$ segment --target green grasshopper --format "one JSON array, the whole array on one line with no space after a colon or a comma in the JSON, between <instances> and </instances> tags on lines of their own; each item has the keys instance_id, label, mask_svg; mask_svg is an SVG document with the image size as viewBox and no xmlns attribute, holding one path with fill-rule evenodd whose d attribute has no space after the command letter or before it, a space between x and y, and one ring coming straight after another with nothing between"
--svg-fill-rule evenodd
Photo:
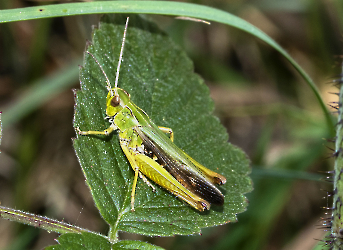
<instances>
[{"instance_id":1,"label":"green grasshopper","mask_svg":"<svg viewBox=\"0 0 343 250\"><path fill-rule=\"evenodd\" d=\"M210 204L220 205L224 205L224 196L214 184L223 185L226 181L225 177L206 168L193 159L187 154L173 143L174 139L174 134L171 128L159 127L153 123L147 114L130 100L130 95L124 90L117 87L119 76L120 66L122 59L128 23L127 19L122 42L115 82L115 87L112 88L109 80L101 65L97 60L94 55L86 51L97 63L106 79L108 93L106 101L106 118L111 125L103 131L82 131L77 127L76 129L80 135L109 135L114 131L118 131L120 143L122 149L135 173L133 183L131 195L131 210L134 211L135 193L138 176L149 186L155 191L155 188L150 183L147 178L164 188L186 202L197 210L202 211L210 209Z\"/></svg>"}]
</instances>

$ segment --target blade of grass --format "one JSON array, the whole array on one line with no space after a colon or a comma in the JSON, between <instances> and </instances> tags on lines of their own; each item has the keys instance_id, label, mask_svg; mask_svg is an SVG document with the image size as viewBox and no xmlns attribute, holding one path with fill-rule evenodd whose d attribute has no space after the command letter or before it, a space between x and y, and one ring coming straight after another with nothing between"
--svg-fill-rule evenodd
<instances>
[{"instance_id":1,"label":"blade of grass","mask_svg":"<svg viewBox=\"0 0 343 250\"><path fill-rule=\"evenodd\" d=\"M330 134L334 135L334 125L332 117L322 99L316 86L312 80L294 59L270 37L256 27L246 21L227 12L213 8L205 6L189 3L158 1L99 1L97 2L72 3L13 9L0 11L0 22L11 22L15 21L55 17L75 15L111 13L133 13L156 14L182 16L197 18L218 22L232 26L242 30L259 38L281 53L295 68L307 83L314 93L325 115Z\"/></svg>"},{"instance_id":2,"label":"blade of grass","mask_svg":"<svg viewBox=\"0 0 343 250\"><path fill-rule=\"evenodd\" d=\"M41 79L36 82L29 88L25 94L18 98L18 101L15 102L4 111L2 116L3 128L9 126L28 114L42 104L68 87L69 87L77 81L79 73L79 68L76 66L79 65L83 62L77 59L69 65L50 76Z\"/></svg>"},{"instance_id":3,"label":"blade of grass","mask_svg":"<svg viewBox=\"0 0 343 250\"><path fill-rule=\"evenodd\" d=\"M45 229L51 232L56 232L61 234L68 233L73 233L90 232L89 230L78 227L73 225L46 217L33 214L10 208L0 206L0 218L6 219L12 221L14 221L40 228Z\"/></svg>"}]
</instances>

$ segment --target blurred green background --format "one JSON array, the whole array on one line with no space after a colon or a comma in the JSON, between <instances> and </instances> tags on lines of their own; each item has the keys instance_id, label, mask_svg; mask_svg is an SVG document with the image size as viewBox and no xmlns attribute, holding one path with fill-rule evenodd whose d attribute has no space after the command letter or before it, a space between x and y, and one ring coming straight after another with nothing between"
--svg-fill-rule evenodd
<instances>
[{"instance_id":1,"label":"blurred green background","mask_svg":"<svg viewBox=\"0 0 343 250\"><path fill-rule=\"evenodd\" d=\"M122 234L123 238L138 239L150 242L168 249L237 249L241 250L264 249L304 250L313 248L324 235L320 218L328 217L322 207L332 206L328 194L332 189L332 184L323 181L328 175L322 172L333 169L330 148L334 145L322 139L331 137L325 123L323 112L310 89L285 59L277 52L250 35L224 25L215 23L209 25L174 19L170 17L150 16L183 47L194 61L195 71L206 80L216 105L216 113L229 132L230 142L242 148L251 157L254 191L246 195L250 202L247 212L238 215L239 222L205 230L201 236L162 238L150 238L130 234ZM91 40L92 25L98 25L99 15L87 15L0 24L0 109L3 113L4 126L0 158L0 199L1 205L47 216L106 234L108 229L101 219L94 205L73 149L71 139L75 134L72 126L74 102L72 88L79 88L78 77L78 64L82 64L83 51L87 40ZM337 96L328 93L338 91L330 82L341 73L343 5L340 1L298 0L213 0L192 1L224 10L243 18L258 27L278 42L303 67L316 83L326 103L337 101ZM57 234L0 219L0 249L38 249L56 243ZM24 7L58 2L0 0L0 9ZM16 109L17 103L28 103L24 108Z\"/></svg>"}]
</instances>

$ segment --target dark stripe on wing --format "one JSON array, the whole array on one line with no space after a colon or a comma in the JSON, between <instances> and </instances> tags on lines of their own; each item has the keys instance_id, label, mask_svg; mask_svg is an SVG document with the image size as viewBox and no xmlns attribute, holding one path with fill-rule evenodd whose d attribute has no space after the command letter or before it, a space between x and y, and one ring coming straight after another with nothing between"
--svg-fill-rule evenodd
<instances>
[{"instance_id":1,"label":"dark stripe on wing","mask_svg":"<svg viewBox=\"0 0 343 250\"><path fill-rule=\"evenodd\" d=\"M148 152L151 151L157 158L157 162L162 166L181 184L193 193L211 203L217 205L224 205L224 197L220 191L212 183L205 179L205 177L195 175L195 174L184 167L184 163L174 160L170 156L170 155L153 142L147 135L143 133L141 129L139 127L135 128L135 129L143 141L143 144Z\"/></svg>"}]
</instances>

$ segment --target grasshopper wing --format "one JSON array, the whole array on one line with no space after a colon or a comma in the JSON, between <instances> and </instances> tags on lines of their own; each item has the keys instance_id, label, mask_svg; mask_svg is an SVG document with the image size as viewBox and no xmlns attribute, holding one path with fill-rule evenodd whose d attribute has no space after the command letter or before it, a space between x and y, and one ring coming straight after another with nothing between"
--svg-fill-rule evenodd
<instances>
[{"instance_id":1,"label":"grasshopper wing","mask_svg":"<svg viewBox=\"0 0 343 250\"><path fill-rule=\"evenodd\" d=\"M136 127L136 131L143 141L143 144L147 150L152 152L157 159L156 161L168 172L183 186L194 194L215 205L224 205L224 196L220 191L213 183L214 181L208 178L206 172L202 171L197 165L192 162L196 160L190 160L188 155L171 142L169 138L157 129L151 129L148 127ZM196 163L203 168L211 172L213 171L207 169L198 163ZM225 177L217 174L223 178L225 181Z\"/></svg>"}]
</instances>

